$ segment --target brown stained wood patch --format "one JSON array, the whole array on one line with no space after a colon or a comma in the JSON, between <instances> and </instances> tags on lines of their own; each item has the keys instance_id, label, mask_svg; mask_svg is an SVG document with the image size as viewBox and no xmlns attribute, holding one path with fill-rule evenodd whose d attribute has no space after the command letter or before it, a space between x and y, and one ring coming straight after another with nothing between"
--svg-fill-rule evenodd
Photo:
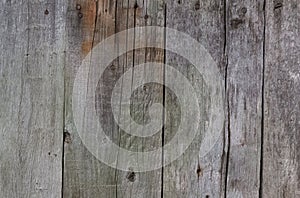
<instances>
[{"instance_id":1,"label":"brown stained wood patch","mask_svg":"<svg viewBox=\"0 0 300 198\"><path fill-rule=\"evenodd\" d=\"M93 43L93 41L91 40L85 40L87 41L83 41L81 47L82 52L85 57L90 51L92 47Z\"/></svg>"},{"instance_id":2,"label":"brown stained wood patch","mask_svg":"<svg viewBox=\"0 0 300 198\"><path fill-rule=\"evenodd\" d=\"M83 35L84 35L81 47L82 54L85 56L91 51L91 49L104 39L110 36L116 32L114 32L115 22L114 18L115 13L111 12L110 13L111 8L108 8L106 4L107 4L105 0L99 0L98 2L94 1L90 1L86 2L85 0L84 4L77 4L75 9L80 10L80 11L83 15L82 20L82 27ZM108 32L103 33L108 35L104 38L98 36L103 35L101 31L104 29Z\"/></svg>"},{"instance_id":3,"label":"brown stained wood patch","mask_svg":"<svg viewBox=\"0 0 300 198\"><path fill-rule=\"evenodd\" d=\"M77 4L76 3L76 8L78 11L79 5L80 5L80 13L82 13L82 25L84 36L81 47L82 52L84 56L86 56L92 48L94 35L96 26L95 21L95 19L97 15L96 6L96 2L94 1L84 1L83 4Z\"/></svg>"}]
</instances>

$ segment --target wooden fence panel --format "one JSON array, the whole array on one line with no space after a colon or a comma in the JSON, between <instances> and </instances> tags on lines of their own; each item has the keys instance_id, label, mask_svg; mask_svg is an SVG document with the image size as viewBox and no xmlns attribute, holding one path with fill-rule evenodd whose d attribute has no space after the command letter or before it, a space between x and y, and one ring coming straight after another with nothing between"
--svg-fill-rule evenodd
<instances>
[{"instance_id":1,"label":"wooden fence panel","mask_svg":"<svg viewBox=\"0 0 300 198\"><path fill-rule=\"evenodd\" d=\"M0 197L92 197L140 197L203 197L207 198L224 197L238 197L295 198L300 196L299 139L300 119L300 67L300 8L298 0L105 0L1 0L0 6ZM158 26L150 32L137 29L121 38L114 36L112 44L116 53L122 51L122 42L128 51L115 58L108 66L95 85L88 82L95 73L88 71L86 93L95 88L95 99L93 103L97 115L94 119L100 123L107 137L117 146L136 153L147 153L168 144L178 133L184 110L178 94L187 96L191 85L199 101L200 118L194 117L186 121L191 126L198 122L200 126L199 133L183 155L170 164L166 164L169 158L181 152L183 145L180 138L170 155L166 147L156 154L137 158L139 164L158 168L144 172L131 167L133 158L124 158L117 150L118 157L114 158L115 152L94 145L97 151L92 151L75 124L73 93L79 93L74 84L82 61L88 61L92 65L99 44L111 36L128 29L142 26ZM191 61L181 55L163 48L174 46L181 48L188 45L183 38L175 40L168 36L168 31L160 32L162 27L172 28L187 34L205 48L215 62L217 73L221 80L216 92L211 92L213 86ZM201 156L203 142L210 134L206 134L210 122L217 119L212 113L218 93L224 101L224 121L216 127L222 127L217 142L211 142L212 149L205 156ZM162 104L165 108L155 112L164 125L151 137L140 137L130 134L135 131L135 123L144 125L142 133L153 120L152 109L156 103ZM83 129L88 133L99 135L89 124L87 112L83 111ZM107 158L111 156L116 163L112 168L96 158L99 153ZM172 66L189 81L189 87L169 70L167 65ZM152 42L158 44L162 49L150 47L128 50ZM130 117L123 102L130 92ZM141 78L143 82L156 78L161 84L151 82L137 86ZM177 92L162 84L170 82L177 87ZM118 123L123 120L130 120L126 130ZM150 65L140 65L149 62L161 63L161 68ZM112 100L115 89L121 98ZM110 49L108 43L98 53ZM124 73L130 78L129 82L123 81ZM184 50L192 55L194 48ZM207 64L209 59L198 58ZM196 57L206 55L201 52ZM186 130L187 136L192 131Z\"/></svg>"}]
</instances>

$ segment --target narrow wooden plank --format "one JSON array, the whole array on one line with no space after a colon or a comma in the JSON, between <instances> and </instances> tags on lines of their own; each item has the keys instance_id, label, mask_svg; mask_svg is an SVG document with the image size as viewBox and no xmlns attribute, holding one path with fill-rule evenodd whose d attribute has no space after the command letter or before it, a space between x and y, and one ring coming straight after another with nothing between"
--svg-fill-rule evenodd
<instances>
[{"instance_id":1,"label":"narrow wooden plank","mask_svg":"<svg viewBox=\"0 0 300 198\"><path fill-rule=\"evenodd\" d=\"M128 0L119 1L101 0L96 2L92 1L69 1L68 16L68 25L67 72L66 77L67 81L66 88L66 118L64 176L64 197L156 197L160 196L161 178L161 170L144 173L140 173L133 171L123 171L114 169L104 164L94 157L85 147L77 132L73 122L72 107L72 92L75 75L82 61L92 48L109 36L119 32L136 26L151 25L159 25L163 19L158 21L157 16L163 12L162 6L156 2ZM99 122L103 124L107 136L117 145L128 150L135 151L145 151L150 147L143 139L131 136L120 129L115 119L119 119L124 115L121 108L121 117L114 117L112 111L111 102L112 92L116 83L124 73L134 66L149 61L161 61L163 56L160 52L153 51L142 50L129 51L114 60L105 71L99 81L96 93L96 108L99 118ZM154 88L145 93L144 87L137 90L133 90L132 100L133 104L132 116L135 121L142 124L144 121L138 119L146 117L148 111L148 106L155 102L162 102L162 87ZM161 145L161 135L158 134L158 138L151 140L153 145ZM117 39L114 44L117 51L119 47L119 43ZM121 92L123 93L131 91L122 87ZM132 79L136 78L133 71ZM132 42L127 45L134 45ZM104 151L99 150L99 152L108 152Z\"/></svg>"},{"instance_id":2,"label":"narrow wooden plank","mask_svg":"<svg viewBox=\"0 0 300 198\"><path fill-rule=\"evenodd\" d=\"M227 45L227 80L228 114L228 129L230 141L227 169L227 187L226 191L227 197L259 197L260 177L261 141L262 97L263 55L264 31L264 1L241 1L229 0L227 3L226 13L227 29L227 37L226 41Z\"/></svg>"},{"instance_id":3,"label":"narrow wooden plank","mask_svg":"<svg viewBox=\"0 0 300 198\"><path fill-rule=\"evenodd\" d=\"M168 51L166 55L166 64L170 65L186 77L195 90L198 98L201 114L201 120L192 119L190 124L198 122L200 125L199 134L184 154L178 159L164 168L163 177L163 197L223 197L224 179L222 175L224 159L223 151L225 146L225 139L220 131L220 138L211 151L205 156L200 156L200 146L207 128L207 124L209 117L211 97L206 86L212 86L206 84L202 74L198 72L187 59ZM209 52L216 63L219 75L224 78L225 71L223 54L225 41L224 32L224 2L220 0L201 1L180 0L176 1L168 1L166 12L166 27L173 28L185 33L196 39ZM181 112L177 94L185 94L189 88L183 87L176 77L168 77L171 82L178 83L178 87L181 89L181 93L173 93L166 90L165 100L166 110L165 117L166 121L165 125L164 144L168 143L174 136L177 132L180 122ZM172 44L167 38L166 45L168 46L175 45L173 46L184 47L180 44L181 40L180 38L176 41L172 40ZM181 142L175 145L174 152L182 146ZM164 160L168 155L164 152ZM225 91L225 87L220 91ZM185 49L188 51L194 49ZM187 135L190 132L186 131Z\"/></svg>"},{"instance_id":4,"label":"narrow wooden plank","mask_svg":"<svg viewBox=\"0 0 300 198\"><path fill-rule=\"evenodd\" d=\"M64 45L65 13L66 9L64 1L15 1L0 1L0 14L1 18L0 27L1 38L0 45L0 130L0 197L60 197L62 184L62 151L64 83L63 75L64 61Z\"/></svg>"},{"instance_id":5,"label":"narrow wooden plank","mask_svg":"<svg viewBox=\"0 0 300 198\"><path fill-rule=\"evenodd\" d=\"M160 75L160 82L163 83L163 67L157 70L152 69L152 65L146 66L138 66L150 62L154 62L163 63L164 59L164 54L163 50L148 48L136 49L126 54L126 60L123 64L124 71L130 70L130 75L133 82L123 82L122 87L123 96L127 92L132 93L131 102L131 113L132 121L140 125L145 125L151 121L149 114L149 110L153 104L158 103L163 104L163 86L151 83L142 84L136 89L132 88L137 86L138 79L143 79L143 82L147 81L153 72ZM128 171L117 171L118 192L117 197L160 197L161 193L161 169L144 172L137 172L133 169ZM117 13L117 20L123 23L123 18L127 18L127 28L151 26L164 26L164 5L163 1L124 0L123 5L128 5L135 12L128 11L127 16L122 16L125 8L121 8ZM162 141L162 130L156 131L155 135L148 137L140 137L127 134L134 130L132 123L130 123L130 131L122 131L119 145L127 150L141 153L150 151L161 147ZM162 47L164 44L164 40L158 40L153 34L153 32L143 32L136 30L134 34L128 36L134 36L133 46L139 46L146 42L151 38L157 40L156 42L161 42ZM137 162L141 165L156 162L144 157L142 161ZM120 118L127 118L121 105L120 114ZM157 116L163 118L163 113L161 110ZM162 159L162 154L160 151L157 158Z\"/></svg>"},{"instance_id":6,"label":"narrow wooden plank","mask_svg":"<svg viewBox=\"0 0 300 198\"><path fill-rule=\"evenodd\" d=\"M295 0L283 0L281 1L266 1L266 33L265 66L264 122L263 167L263 184L262 193L263 197L288 197L295 198L300 196L300 157L299 152L300 138L299 134L300 122L299 100L300 92L299 86L300 80L300 71L299 67L300 63L299 53L300 49L300 10L299 1Z\"/></svg>"}]
</instances>

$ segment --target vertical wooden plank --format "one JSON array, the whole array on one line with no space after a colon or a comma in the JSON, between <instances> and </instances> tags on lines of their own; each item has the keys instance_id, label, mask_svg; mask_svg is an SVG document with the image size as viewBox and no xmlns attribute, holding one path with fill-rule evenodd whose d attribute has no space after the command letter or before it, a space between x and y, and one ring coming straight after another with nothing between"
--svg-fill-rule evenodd
<instances>
[{"instance_id":1,"label":"vertical wooden plank","mask_svg":"<svg viewBox=\"0 0 300 198\"><path fill-rule=\"evenodd\" d=\"M66 128L65 132L64 193L64 197L156 197L160 196L161 178L161 170L140 173L132 171L122 171L111 168L99 161L86 149L77 133L73 122L72 107L72 92L75 75L82 61L92 48L109 36L124 30L138 26L149 25L160 25L162 20L157 19L160 14L164 11L161 3L149 1L124 0L120 1L104 0L94 1L80 1L69 1L68 16L68 35L66 87ZM96 95L96 110L98 114L100 123L102 123L107 136L116 144L121 147L133 151L143 151L149 149L148 144L141 138L130 136L120 129L112 113L111 102L112 92L116 83L124 73L136 65L149 61L161 61L163 56L160 51L141 49L142 50L129 51L116 59L111 63L105 71L98 84ZM150 87L147 93L143 86L141 89L133 90L132 100L133 104L132 112L132 116L135 121L142 124L146 120L138 120L144 118L148 112L148 106L155 102L162 102L162 87ZM161 134L157 137L151 140L153 145L161 145ZM116 40L115 46L118 51L118 41ZM132 90L120 90L124 93ZM134 72L131 78L135 78ZM138 41L139 35L136 35Z\"/></svg>"},{"instance_id":2,"label":"vertical wooden plank","mask_svg":"<svg viewBox=\"0 0 300 198\"><path fill-rule=\"evenodd\" d=\"M222 173L223 169L222 166L224 162L223 151L225 145L225 141L222 134L212 151L206 156L200 156L200 149L202 138L205 132L205 124L208 120L210 108L210 96L207 90L207 86L201 74L193 67L189 61L180 56L168 51L166 55L166 64L170 65L186 77L196 91L201 109L201 120L189 120L192 122L199 122L201 127L198 135L185 153L178 159L164 168L163 177L163 197L221 197L224 195L223 190L223 180ZM195 0L177 0L175 1L167 1L166 14L166 26L183 32L189 35L195 39L209 52L219 68L220 76L224 77L225 71L223 54L225 41L224 32L224 2L220 0L201 1ZM185 94L187 87L182 87L181 93L173 93L166 90L165 100L166 106L164 143L168 143L177 132L181 116L180 105L176 94ZM174 45L181 47L179 39ZM173 82L179 83L175 76ZM172 44L166 39L167 46ZM179 142L177 148L181 146Z\"/></svg>"},{"instance_id":3,"label":"vertical wooden plank","mask_svg":"<svg viewBox=\"0 0 300 198\"><path fill-rule=\"evenodd\" d=\"M228 114L228 130L230 142L228 156L226 193L228 197L259 197L260 177L261 142L262 96L263 56L264 28L264 1L245 1L227 0L227 21L227 37L226 41L227 45L227 80Z\"/></svg>"},{"instance_id":4,"label":"vertical wooden plank","mask_svg":"<svg viewBox=\"0 0 300 198\"><path fill-rule=\"evenodd\" d=\"M74 79L82 61L91 50L95 46L104 39L114 34L116 30L115 19L116 5L116 1L104 0L97 1L89 0L68 0L67 25L67 53L66 72L65 79L66 77L65 122L64 159L64 164L63 193L64 197L116 197L116 187L115 170L98 161L86 148L79 136L76 127L73 122L72 101L72 95ZM113 82L118 75L119 70L114 71L111 67L106 74L107 77L100 82L104 84L105 80L109 79L108 83ZM105 113L107 117L100 116L99 120L104 122L113 123L113 119L109 113L109 109L103 107L101 112ZM113 134L115 130L113 124L107 127L109 135ZM111 84L102 88L109 91Z\"/></svg>"},{"instance_id":5,"label":"vertical wooden plank","mask_svg":"<svg viewBox=\"0 0 300 198\"><path fill-rule=\"evenodd\" d=\"M131 76L132 82L130 88L126 86L122 86L122 92L132 92L131 105L132 103L131 112L132 119L138 124L145 125L152 121L149 117L149 110L153 104L158 103L163 104L163 87L157 84L147 83L135 90L131 88L135 86L135 80L142 78L146 81L154 70L149 66L144 66L137 68L140 64L144 64L148 62L154 62L163 63L164 59L164 51L159 49L147 48L140 49L136 49L126 54L126 60L123 64L124 71L131 69ZM160 197L161 193L161 169L145 172L135 172L134 170L124 171L117 171L118 192L117 197ZM150 26L164 26L164 5L163 1L136 0L124 0L123 7L117 13L117 18L120 23L124 22L123 18L127 19L127 28ZM143 152L147 152L161 147L162 141L162 134L160 129L156 134L151 137L140 137L126 134L125 131L122 131L119 140L120 146L128 150L142 153ZM137 42L145 42L146 44L148 38L158 39L153 34L153 32L141 32L137 30L135 33L133 46L141 45L142 44ZM128 5L132 10L127 11L127 16L122 16L122 11L124 14L124 5ZM163 82L163 67L156 72L161 76L160 81ZM157 163L155 162L150 162L149 159L142 159L145 161L140 161L139 164L150 163ZM157 116L163 118L162 110ZM123 112L122 108L120 117L124 117ZM165 41L161 40L161 45L162 47ZM141 73L136 70L141 70L142 67L143 72ZM161 159L161 153L159 153L159 159Z\"/></svg>"},{"instance_id":6,"label":"vertical wooden plank","mask_svg":"<svg viewBox=\"0 0 300 198\"><path fill-rule=\"evenodd\" d=\"M1 36L0 49L0 134L0 173L0 197L60 197L62 184L62 150L63 116L64 82L63 76L64 56L65 2L61 1L20 1L8 0L0 2L0 14L1 18L0 27Z\"/></svg>"},{"instance_id":7,"label":"vertical wooden plank","mask_svg":"<svg viewBox=\"0 0 300 198\"><path fill-rule=\"evenodd\" d=\"M295 198L300 196L300 186L299 182L300 176L300 164L299 143L300 113L299 109L300 101L300 91L299 87L300 79L300 71L299 67L300 63L299 53L300 49L300 10L299 1L295 0L278 0L273 1L266 1L266 37L265 60L265 72L264 117L263 172L263 184L262 193L263 197L288 197Z\"/></svg>"}]
</instances>

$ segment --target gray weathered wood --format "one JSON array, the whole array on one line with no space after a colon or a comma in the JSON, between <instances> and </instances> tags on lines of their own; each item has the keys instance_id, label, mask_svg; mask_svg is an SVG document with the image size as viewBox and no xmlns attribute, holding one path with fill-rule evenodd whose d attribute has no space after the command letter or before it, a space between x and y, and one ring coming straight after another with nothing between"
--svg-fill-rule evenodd
<instances>
[{"instance_id":1,"label":"gray weathered wood","mask_svg":"<svg viewBox=\"0 0 300 198\"><path fill-rule=\"evenodd\" d=\"M60 197L62 186L62 150L63 128L64 72L64 53L65 17L66 8L64 1L20 1L9 0L0 2L0 35L0 127L0 197Z\"/></svg>"},{"instance_id":2,"label":"gray weathered wood","mask_svg":"<svg viewBox=\"0 0 300 198\"><path fill-rule=\"evenodd\" d=\"M242 1L228 0L226 11L226 28L227 32L226 41L227 67L227 97L228 113L227 128L229 136L229 147L227 167L226 193L227 197L248 197L250 198L259 196L260 179L261 141L262 107L262 81L263 67L264 19L264 1Z\"/></svg>"},{"instance_id":3,"label":"gray weathered wood","mask_svg":"<svg viewBox=\"0 0 300 198\"><path fill-rule=\"evenodd\" d=\"M67 25L67 45L66 49L67 53L66 70L66 90L65 94L66 98L65 103L66 108L65 113L65 131L64 154L64 178L63 193L64 197L116 197L116 189L115 170L98 161L86 148L82 142L73 123L72 106L72 92L75 75L82 61L92 48L103 39L115 33L115 1L88 1L84 0L78 1L68 0ZM105 121L112 124L108 109L104 109L102 112L108 114ZM119 73L110 72L108 76L113 81ZM111 129L110 134L113 132L115 125L110 125Z\"/></svg>"},{"instance_id":4,"label":"gray weathered wood","mask_svg":"<svg viewBox=\"0 0 300 198\"><path fill-rule=\"evenodd\" d=\"M300 88L300 60L299 56L300 48L300 10L299 1L295 0L283 0L281 1L267 1L266 6L266 37L265 60L265 71L264 118L263 169L263 180L262 193L263 197L286 197L295 198L300 196L300 169L299 165L300 157L299 153L300 137L300 110Z\"/></svg>"},{"instance_id":5,"label":"gray weathered wood","mask_svg":"<svg viewBox=\"0 0 300 198\"><path fill-rule=\"evenodd\" d=\"M164 20L159 18L164 11L162 2L140 1L136 2L132 0L114 1L102 0L97 2L91 1L69 1L68 18L68 39L66 76L67 80L66 103L66 130L65 134L69 136L65 142L64 181L64 197L156 197L160 196L161 182L161 170L154 171L143 173L137 173L133 171L125 172L108 167L96 159L85 147L81 141L77 133L73 122L71 100L74 78L77 70L80 65L82 60L89 51L100 42L113 34L136 26L151 25L163 25ZM143 140L138 138L129 136L118 127L117 123L115 123L110 104L111 95L114 85L124 72L136 65L149 61L155 61L162 62L163 56L160 50L153 50L141 49L143 50L130 51L116 59L108 68L99 82L96 95L97 95L96 107L99 117L100 122L105 125L105 130L110 139L119 146L132 151L142 151L150 148ZM145 87L137 90L133 92L133 99L138 105L134 105L132 111L133 119L138 122L148 122L143 118L147 116L148 106L155 102L162 103L162 88L160 87L152 87L145 95ZM161 145L161 135L159 132L157 136L150 145ZM118 49L118 42L116 42L116 49ZM136 78L133 73L131 78Z\"/></svg>"},{"instance_id":6,"label":"gray weathered wood","mask_svg":"<svg viewBox=\"0 0 300 198\"><path fill-rule=\"evenodd\" d=\"M128 28L153 25L151 26L164 26L164 17L159 17L164 15L164 5L162 1L144 1L124 0L123 4L117 12L117 16L119 23L123 24L126 18L127 22L126 26L120 25L119 32ZM135 197L139 198L146 197L160 197L161 191L161 169L140 173L134 171L134 170L126 172L120 170L116 171L118 187L117 197ZM149 108L155 103L163 104L163 91L162 86L151 84L146 84L133 91L132 88L132 82L129 90L127 86L122 86L122 92L132 92L132 101L131 115L133 120L137 123L143 125L151 121L149 118ZM146 48L144 49L137 49L127 53L122 63L122 56L118 60L118 64L123 67L124 72L125 70L132 69L131 77L133 82L140 77L135 70L136 66L149 62L164 62L163 50ZM122 131L120 135L119 144L122 147L128 150L138 152L146 152L160 147L162 143L162 135L160 130L153 137L145 138L129 135ZM146 40L140 38L147 37L153 33L149 32L135 32L134 41L133 45L136 46L140 44L136 42L146 42ZM152 70L147 66L143 66L143 77L146 81ZM157 163L144 158L140 163ZM161 82L163 82L163 67L157 72L161 74ZM163 118L162 111L160 113L159 117ZM121 117L124 116L121 108ZM158 158L162 159L160 152ZM130 8L124 9L125 5ZM162 45L164 41L162 40Z\"/></svg>"},{"instance_id":7,"label":"gray weathered wood","mask_svg":"<svg viewBox=\"0 0 300 198\"><path fill-rule=\"evenodd\" d=\"M0 6L0 197L104 197L167 197L212 197L255 197L296 198L300 196L299 140L300 70L300 9L298 0L240 0L66 0L27 0L23 1L9 0L1 0ZM106 70L97 85L95 106L99 121L103 125L107 136L117 145L128 150L142 152L156 149L169 142L177 132L181 114L180 104L177 95L168 88L158 84L147 83L135 90L131 90L135 82L140 77L136 70L138 65L148 62L167 63L182 73L192 84L200 101L201 119L189 121L200 123L199 135L181 157L164 168L141 173L131 169L124 171L112 168L99 161L84 145L75 127L72 109L72 95L74 79L82 61L95 46L108 37L120 31L139 26L165 26L187 33L205 47L217 64L219 72L225 82L223 90L226 94L225 107L226 116L223 133L211 152L204 157L200 155L200 149L210 114L211 97L205 81L188 60L174 53L160 49L146 48L129 51L115 59ZM131 70L132 83L121 83L120 93L131 92L131 117L136 123L144 125L150 122L149 109L156 103L165 104L165 110L160 113L165 126L152 137L143 138L129 135L119 127L112 112L111 104L112 90L124 72ZM171 42L155 36L153 32L136 33L132 41L132 35L127 35L128 45L136 45L147 40L141 40L142 36L153 39L162 46ZM140 163L160 164L165 162L167 155L164 151L156 156L162 161L153 161L146 159ZM166 66L155 72L163 83L167 80ZM144 66L144 81L151 77L153 70L150 66ZM126 118L121 105L118 119ZM187 93L187 87L180 87L183 94ZM118 39L114 49L119 50ZM108 156L110 152L98 150ZM177 77L171 81L178 84Z\"/></svg>"},{"instance_id":8,"label":"gray weathered wood","mask_svg":"<svg viewBox=\"0 0 300 198\"><path fill-rule=\"evenodd\" d=\"M223 183L222 170L223 159L224 139L222 135L210 153L204 158L200 154L201 137L205 132L205 124L208 118L209 104L210 96L207 92L206 85L202 75L185 59L171 52L167 52L166 57L166 63L172 66L188 78L196 91L198 96L201 109L201 120L190 120L190 122L200 122L200 133L184 154L180 158L164 168L163 187L163 197L219 197L223 196ZM223 51L225 39L224 35L224 6L223 1L216 0L208 1L199 1L182 0L178 1L168 1L166 12L166 26L186 33L198 41L205 47L217 64L221 76L224 76ZM165 142L167 143L175 134L180 123L180 105L176 101L176 96L166 92L165 98L166 104ZM182 87L182 92L177 94L185 94L186 87ZM178 83L174 77L173 81ZM167 39L167 45L169 44Z\"/></svg>"}]
</instances>

